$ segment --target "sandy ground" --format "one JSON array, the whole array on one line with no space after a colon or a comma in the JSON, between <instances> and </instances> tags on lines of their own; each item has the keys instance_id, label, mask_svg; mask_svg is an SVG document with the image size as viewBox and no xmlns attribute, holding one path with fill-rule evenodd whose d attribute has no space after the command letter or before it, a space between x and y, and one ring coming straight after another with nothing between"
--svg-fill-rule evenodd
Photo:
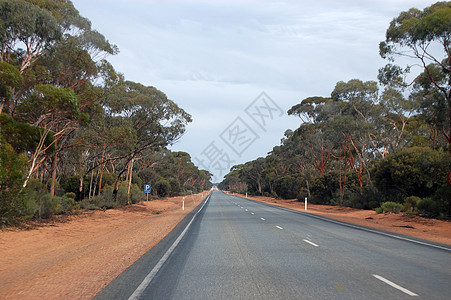
<instances>
[{"instance_id":1,"label":"sandy ground","mask_svg":"<svg viewBox=\"0 0 451 300\"><path fill-rule=\"evenodd\" d=\"M329 206L325 205L308 204L307 212L313 214L322 216L354 224L415 237L448 245L451 245L451 222L444 221L433 219L429 219L411 215L399 214L378 214L374 211L370 210L363 210L346 207ZM250 196L247 198L300 211L305 211L305 203L295 199L289 200L284 200L265 197L258 197Z\"/></svg>"},{"instance_id":2,"label":"sandy ground","mask_svg":"<svg viewBox=\"0 0 451 300\"><path fill-rule=\"evenodd\" d=\"M171 198L146 202L118 209L103 211L93 211L70 217L64 222L43 224L31 230L0 230L0 299L91 299L123 271L166 236L184 217L188 213L201 203L202 193L185 197L185 210L182 212L182 197ZM204 199L208 192L203 193Z\"/></svg>"}]
</instances>

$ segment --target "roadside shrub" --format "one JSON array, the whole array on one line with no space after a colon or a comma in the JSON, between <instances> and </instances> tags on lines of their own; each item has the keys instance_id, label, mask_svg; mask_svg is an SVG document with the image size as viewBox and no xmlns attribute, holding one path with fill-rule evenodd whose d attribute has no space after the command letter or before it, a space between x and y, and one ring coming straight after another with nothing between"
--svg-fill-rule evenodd
<instances>
[{"instance_id":1,"label":"roadside shrub","mask_svg":"<svg viewBox=\"0 0 451 300\"><path fill-rule=\"evenodd\" d=\"M273 187L274 190L277 195L278 196L284 199L294 199L299 193L301 189L304 184L303 179L300 175L296 174L294 175L289 175L277 178L274 182Z\"/></svg>"},{"instance_id":2,"label":"roadside shrub","mask_svg":"<svg viewBox=\"0 0 451 300\"><path fill-rule=\"evenodd\" d=\"M55 196L54 198L50 193L45 193L39 200L39 208L37 213L37 217L45 219L49 218L53 215L57 214L61 212L61 201L60 197Z\"/></svg>"},{"instance_id":3,"label":"roadside shrub","mask_svg":"<svg viewBox=\"0 0 451 300\"><path fill-rule=\"evenodd\" d=\"M164 179L160 179L160 180L156 182L155 187L157 194L162 197L165 197L169 195L171 191L171 187L170 183L166 180Z\"/></svg>"},{"instance_id":4,"label":"roadside shrub","mask_svg":"<svg viewBox=\"0 0 451 300\"><path fill-rule=\"evenodd\" d=\"M142 189L138 186L138 185L134 184L131 186L130 193L130 202L133 204L135 204L146 199L146 196Z\"/></svg>"},{"instance_id":5,"label":"roadside shrub","mask_svg":"<svg viewBox=\"0 0 451 300\"><path fill-rule=\"evenodd\" d=\"M445 218L450 219L451 217L451 185L445 184L437 190L434 196L434 200L436 201L440 208L440 212L444 215Z\"/></svg>"},{"instance_id":6,"label":"roadside shrub","mask_svg":"<svg viewBox=\"0 0 451 300\"><path fill-rule=\"evenodd\" d=\"M400 201L406 197L410 196L427 197L433 196L436 190L444 184L446 184L447 172L449 171L451 162L451 156L443 150L436 150L426 147L412 147L388 156L379 163L373 170L374 174L373 179L377 188L384 194L385 199L392 201Z\"/></svg>"},{"instance_id":7,"label":"roadside shrub","mask_svg":"<svg viewBox=\"0 0 451 300\"><path fill-rule=\"evenodd\" d=\"M58 213L68 213L72 211L73 210L78 208L78 206L74 198L67 197L66 195L62 197L61 196L60 203L61 207L61 211Z\"/></svg>"},{"instance_id":8,"label":"roadside shrub","mask_svg":"<svg viewBox=\"0 0 451 300\"><path fill-rule=\"evenodd\" d=\"M20 222L20 218L24 216L25 208L23 194L20 194L25 177L24 176L27 168L28 160L25 154L17 154L9 143L7 143L0 130L0 219L0 226L11 225L17 222Z\"/></svg>"},{"instance_id":9,"label":"roadside shrub","mask_svg":"<svg viewBox=\"0 0 451 300\"><path fill-rule=\"evenodd\" d=\"M68 192L64 194L64 196L71 199L75 199L76 195L76 194L72 192Z\"/></svg>"},{"instance_id":10,"label":"roadside shrub","mask_svg":"<svg viewBox=\"0 0 451 300\"><path fill-rule=\"evenodd\" d=\"M438 204L432 197L428 197L423 199L418 202L417 207L418 212L422 215L426 217L436 217L440 215L440 208Z\"/></svg>"},{"instance_id":11,"label":"roadside shrub","mask_svg":"<svg viewBox=\"0 0 451 300\"><path fill-rule=\"evenodd\" d=\"M379 207L374 209L375 210L377 214L379 214L383 213L383 208L382 207Z\"/></svg>"},{"instance_id":12,"label":"roadside shrub","mask_svg":"<svg viewBox=\"0 0 451 300\"><path fill-rule=\"evenodd\" d=\"M317 177L312 183L310 189L311 193L311 197L310 202L316 204L330 204L332 199L336 196L339 191L340 187L339 181L340 175L338 171L331 171Z\"/></svg>"},{"instance_id":13,"label":"roadside shrub","mask_svg":"<svg viewBox=\"0 0 451 300\"><path fill-rule=\"evenodd\" d=\"M403 211L406 212L410 213L415 211L418 202L421 201L421 198L414 196L409 196L411 197L406 197L404 200L404 204Z\"/></svg>"},{"instance_id":14,"label":"roadside shrub","mask_svg":"<svg viewBox=\"0 0 451 300\"><path fill-rule=\"evenodd\" d=\"M180 195L181 191L182 191L180 182L178 178L171 177L169 180L169 181L171 188L171 196L176 196Z\"/></svg>"},{"instance_id":15,"label":"roadside shrub","mask_svg":"<svg viewBox=\"0 0 451 300\"><path fill-rule=\"evenodd\" d=\"M385 212L398 213L402 211L403 210L403 206L402 204L390 201L386 202L384 202L381 206L382 210Z\"/></svg>"}]
</instances>

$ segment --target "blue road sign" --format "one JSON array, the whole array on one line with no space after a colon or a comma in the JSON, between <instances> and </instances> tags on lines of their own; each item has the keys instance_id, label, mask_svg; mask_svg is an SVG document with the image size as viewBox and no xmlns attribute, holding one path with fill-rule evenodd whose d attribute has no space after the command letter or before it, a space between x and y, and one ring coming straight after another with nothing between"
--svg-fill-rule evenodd
<instances>
[{"instance_id":1,"label":"blue road sign","mask_svg":"<svg viewBox=\"0 0 451 300\"><path fill-rule=\"evenodd\" d=\"M146 184L145 186L144 184L144 192L147 193L151 193L151 185L150 184Z\"/></svg>"}]
</instances>

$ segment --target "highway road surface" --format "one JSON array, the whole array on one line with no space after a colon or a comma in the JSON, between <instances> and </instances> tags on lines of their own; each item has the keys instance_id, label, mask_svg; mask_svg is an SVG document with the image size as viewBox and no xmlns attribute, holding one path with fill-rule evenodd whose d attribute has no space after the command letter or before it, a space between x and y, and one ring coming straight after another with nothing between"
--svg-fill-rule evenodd
<instances>
[{"instance_id":1,"label":"highway road surface","mask_svg":"<svg viewBox=\"0 0 451 300\"><path fill-rule=\"evenodd\" d=\"M219 191L213 191L200 208L191 214L166 238L123 273L98 295L96 299L412 299L451 299L451 247L427 242L347 224L303 213L276 207L225 194Z\"/></svg>"}]
</instances>

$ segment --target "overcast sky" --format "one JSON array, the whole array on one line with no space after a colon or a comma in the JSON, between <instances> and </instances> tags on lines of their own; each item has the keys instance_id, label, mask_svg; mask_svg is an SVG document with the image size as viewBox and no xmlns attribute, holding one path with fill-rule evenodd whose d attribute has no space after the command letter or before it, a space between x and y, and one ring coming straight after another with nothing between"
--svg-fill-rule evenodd
<instances>
[{"instance_id":1,"label":"overcast sky","mask_svg":"<svg viewBox=\"0 0 451 300\"><path fill-rule=\"evenodd\" d=\"M421 9L436 2L424 0L376 0L252 1L223 0L215 1L101 0L72 0L76 8L91 21L94 28L119 47L120 53L108 59L118 71L124 74L126 79L158 88L193 117L193 121L187 128L187 132L171 149L189 153L197 165L208 170L215 175L214 181L220 181L231 166L265 156L274 146L278 145L286 130L299 128L300 120L293 116L287 116L287 110L308 96L329 96L337 82L357 78L363 80L376 80L378 69L387 63L378 56L378 43L383 40L390 21L401 12L413 7Z\"/></svg>"}]
</instances>

